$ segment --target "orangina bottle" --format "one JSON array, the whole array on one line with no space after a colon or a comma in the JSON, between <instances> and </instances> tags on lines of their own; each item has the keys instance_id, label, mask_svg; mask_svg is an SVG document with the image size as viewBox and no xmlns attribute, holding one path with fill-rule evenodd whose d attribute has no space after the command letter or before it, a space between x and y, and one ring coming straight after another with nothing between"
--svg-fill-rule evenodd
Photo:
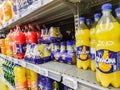
<instances>
[{"instance_id":1,"label":"orangina bottle","mask_svg":"<svg viewBox=\"0 0 120 90\"><path fill-rule=\"evenodd\" d=\"M103 85L101 86L107 87L111 84L114 87L120 87L120 26L119 24L111 14L112 5L109 3L102 5L102 11L103 15L99 22L98 23L96 27L96 64L97 68L96 73L96 77L97 81L101 83Z\"/></svg>"},{"instance_id":2,"label":"orangina bottle","mask_svg":"<svg viewBox=\"0 0 120 90\"><path fill-rule=\"evenodd\" d=\"M89 40L90 33L88 28L87 27L84 23L84 17L80 17L80 22L78 31L77 29L75 33L76 40L76 44L77 52L76 51L77 59L77 66L78 68L82 68L86 70L87 69L90 67L90 63L89 52L90 41Z\"/></svg>"},{"instance_id":3,"label":"orangina bottle","mask_svg":"<svg viewBox=\"0 0 120 90\"><path fill-rule=\"evenodd\" d=\"M90 51L91 65L91 69L92 71L96 71L96 67L95 58L96 52L95 48L96 42L95 34L96 30L96 25L101 16L101 14L99 13L98 13L94 14L94 16L95 22L91 28L90 33Z\"/></svg>"},{"instance_id":4,"label":"orangina bottle","mask_svg":"<svg viewBox=\"0 0 120 90\"><path fill-rule=\"evenodd\" d=\"M117 19L120 24L120 7L118 8L116 8L115 11L117 18Z\"/></svg>"},{"instance_id":5,"label":"orangina bottle","mask_svg":"<svg viewBox=\"0 0 120 90\"><path fill-rule=\"evenodd\" d=\"M14 68L15 79L14 77L15 82L15 86L16 90L27 90L27 82L26 73L26 69L24 67L16 66Z\"/></svg>"}]
</instances>

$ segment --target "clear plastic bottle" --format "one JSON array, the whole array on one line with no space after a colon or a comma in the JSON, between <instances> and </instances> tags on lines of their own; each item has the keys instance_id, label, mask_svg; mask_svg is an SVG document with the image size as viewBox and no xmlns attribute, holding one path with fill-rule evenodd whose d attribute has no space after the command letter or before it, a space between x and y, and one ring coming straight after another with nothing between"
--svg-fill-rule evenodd
<instances>
[{"instance_id":1,"label":"clear plastic bottle","mask_svg":"<svg viewBox=\"0 0 120 90\"><path fill-rule=\"evenodd\" d=\"M113 6L109 3L102 5L102 11L103 15L99 21L96 27L96 64L97 68L96 73L96 77L97 81L101 83L103 85L101 86L108 87L110 84L114 87L120 87L120 26L119 24L112 15L111 13L112 7Z\"/></svg>"},{"instance_id":2,"label":"clear plastic bottle","mask_svg":"<svg viewBox=\"0 0 120 90\"><path fill-rule=\"evenodd\" d=\"M66 60L68 64L75 64L76 62L76 60L74 50L72 41L67 41L67 55L66 53L67 60Z\"/></svg>"},{"instance_id":3,"label":"clear plastic bottle","mask_svg":"<svg viewBox=\"0 0 120 90\"><path fill-rule=\"evenodd\" d=\"M60 50L59 43L54 43L54 48L55 46L54 51L54 55L55 61L59 61L60 57Z\"/></svg>"},{"instance_id":4,"label":"clear plastic bottle","mask_svg":"<svg viewBox=\"0 0 120 90\"><path fill-rule=\"evenodd\" d=\"M118 8L116 8L115 11L117 18L117 19L120 24L120 7Z\"/></svg>"},{"instance_id":5,"label":"clear plastic bottle","mask_svg":"<svg viewBox=\"0 0 120 90\"><path fill-rule=\"evenodd\" d=\"M95 34L96 30L96 26L101 16L101 14L100 13L96 13L95 15L94 13L94 17L95 21L93 25L90 30L90 51L91 65L91 69L92 71L96 71L96 65L95 61L96 49L95 50L96 41Z\"/></svg>"},{"instance_id":6,"label":"clear plastic bottle","mask_svg":"<svg viewBox=\"0 0 120 90\"><path fill-rule=\"evenodd\" d=\"M16 58L23 59L25 54L25 48L26 44L25 46L26 42L25 34L23 33L19 24L17 24L16 27L16 31L14 35L15 42L16 46Z\"/></svg>"},{"instance_id":7,"label":"clear plastic bottle","mask_svg":"<svg viewBox=\"0 0 120 90\"><path fill-rule=\"evenodd\" d=\"M62 62L66 63L66 49L65 42L61 42L60 45L60 55L61 59L60 57L60 62Z\"/></svg>"},{"instance_id":8,"label":"clear plastic bottle","mask_svg":"<svg viewBox=\"0 0 120 90\"><path fill-rule=\"evenodd\" d=\"M84 17L80 17L80 22L78 30L76 30L75 34L76 40L76 44L77 52L76 50L77 60L77 66L78 68L82 68L86 70L87 69L90 67L90 57L89 59L90 50L89 52L90 40L89 42L90 33L89 29L87 27L84 22Z\"/></svg>"},{"instance_id":9,"label":"clear plastic bottle","mask_svg":"<svg viewBox=\"0 0 120 90\"><path fill-rule=\"evenodd\" d=\"M87 18L89 19L86 19L86 24L89 29L91 28L91 21L92 23L91 19Z\"/></svg>"}]
</instances>

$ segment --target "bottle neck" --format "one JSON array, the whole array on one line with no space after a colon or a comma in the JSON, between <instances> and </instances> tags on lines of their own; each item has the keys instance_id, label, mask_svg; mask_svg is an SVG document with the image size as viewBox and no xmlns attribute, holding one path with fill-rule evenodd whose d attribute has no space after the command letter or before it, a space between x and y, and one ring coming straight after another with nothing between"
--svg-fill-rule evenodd
<instances>
[{"instance_id":1,"label":"bottle neck","mask_svg":"<svg viewBox=\"0 0 120 90\"><path fill-rule=\"evenodd\" d=\"M85 21L80 21L80 24L83 24L84 22Z\"/></svg>"},{"instance_id":2,"label":"bottle neck","mask_svg":"<svg viewBox=\"0 0 120 90\"><path fill-rule=\"evenodd\" d=\"M65 50L65 45L61 45L61 52L64 52Z\"/></svg>"},{"instance_id":3,"label":"bottle neck","mask_svg":"<svg viewBox=\"0 0 120 90\"><path fill-rule=\"evenodd\" d=\"M107 11L102 11L104 17L105 16L109 16L111 14L111 10L105 10Z\"/></svg>"},{"instance_id":4,"label":"bottle neck","mask_svg":"<svg viewBox=\"0 0 120 90\"><path fill-rule=\"evenodd\" d=\"M55 51L59 50L59 46L57 45L55 45Z\"/></svg>"},{"instance_id":5,"label":"bottle neck","mask_svg":"<svg viewBox=\"0 0 120 90\"><path fill-rule=\"evenodd\" d=\"M120 13L118 13L116 14L119 19L120 17Z\"/></svg>"},{"instance_id":6,"label":"bottle neck","mask_svg":"<svg viewBox=\"0 0 120 90\"><path fill-rule=\"evenodd\" d=\"M99 18L95 18L95 22L98 22Z\"/></svg>"},{"instance_id":7,"label":"bottle neck","mask_svg":"<svg viewBox=\"0 0 120 90\"><path fill-rule=\"evenodd\" d=\"M69 52L73 52L73 49L71 45L67 45L67 51Z\"/></svg>"}]
</instances>

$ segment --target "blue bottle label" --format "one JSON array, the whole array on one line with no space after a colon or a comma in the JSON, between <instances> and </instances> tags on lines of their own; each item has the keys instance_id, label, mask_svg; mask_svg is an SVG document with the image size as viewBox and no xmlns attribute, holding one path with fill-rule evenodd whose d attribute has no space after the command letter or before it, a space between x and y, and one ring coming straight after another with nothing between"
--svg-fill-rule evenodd
<instances>
[{"instance_id":1,"label":"blue bottle label","mask_svg":"<svg viewBox=\"0 0 120 90\"><path fill-rule=\"evenodd\" d=\"M109 73L116 72L114 71L120 70L120 52L115 52L108 50L97 50L96 53L96 59L97 69L104 73Z\"/></svg>"},{"instance_id":2,"label":"blue bottle label","mask_svg":"<svg viewBox=\"0 0 120 90\"><path fill-rule=\"evenodd\" d=\"M91 60L95 60L96 51L95 48L90 48L90 56Z\"/></svg>"},{"instance_id":3,"label":"blue bottle label","mask_svg":"<svg viewBox=\"0 0 120 90\"><path fill-rule=\"evenodd\" d=\"M67 63L66 55L67 57L66 52L66 51L63 52L61 52L60 55L60 61L66 63Z\"/></svg>"},{"instance_id":4,"label":"blue bottle label","mask_svg":"<svg viewBox=\"0 0 120 90\"><path fill-rule=\"evenodd\" d=\"M77 47L77 50L76 55L79 60L85 61L89 59L90 57L90 51L89 46L81 46Z\"/></svg>"},{"instance_id":5,"label":"blue bottle label","mask_svg":"<svg viewBox=\"0 0 120 90\"><path fill-rule=\"evenodd\" d=\"M72 64L73 64L73 61L74 53L70 52L68 52L66 56L67 63Z\"/></svg>"},{"instance_id":6,"label":"blue bottle label","mask_svg":"<svg viewBox=\"0 0 120 90\"><path fill-rule=\"evenodd\" d=\"M25 53L26 47L26 45L24 44L16 44L16 48L17 54Z\"/></svg>"},{"instance_id":7,"label":"blue bottle label","mask_svg":"<svg viewBox=\"0 0 120 90\"><path fill-rule=\"evenodd\" d=\"M60 59L60 50L58 50L54 52L54 57L56 61L59 61Z\"/></svg>"}]
</instances>

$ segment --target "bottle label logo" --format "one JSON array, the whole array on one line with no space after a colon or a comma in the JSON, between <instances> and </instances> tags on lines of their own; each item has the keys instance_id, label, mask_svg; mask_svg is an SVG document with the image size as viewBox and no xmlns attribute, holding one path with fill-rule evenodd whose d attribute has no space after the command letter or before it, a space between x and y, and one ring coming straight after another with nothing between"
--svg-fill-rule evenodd
<instances>
[{"instance_id":1,"label":"bottle label logo","mask_svg":"<svg viewBox=\"0 0 120 90\"><path fill-rule=\"evenodd\" d=\"M120 52L115 52L107 50L100 50L96 51L96 61L97 69L104 73L110 73L114 72L118 70L120 70Z\"/></svg>"},{"instance_id":2,"label":"bottle label logo","mask_svg":"<svg viewBox=\"0 0 120 90\"><path fill-rule=\"evenodd\" d=\"M88 60L90 56L88 55L90 55L90 51L88 46L79 46L81 47L77 47L77 53L76 51L77 57L77 58L83 61L84 61Z\"/></svg>"}]
</instances>

